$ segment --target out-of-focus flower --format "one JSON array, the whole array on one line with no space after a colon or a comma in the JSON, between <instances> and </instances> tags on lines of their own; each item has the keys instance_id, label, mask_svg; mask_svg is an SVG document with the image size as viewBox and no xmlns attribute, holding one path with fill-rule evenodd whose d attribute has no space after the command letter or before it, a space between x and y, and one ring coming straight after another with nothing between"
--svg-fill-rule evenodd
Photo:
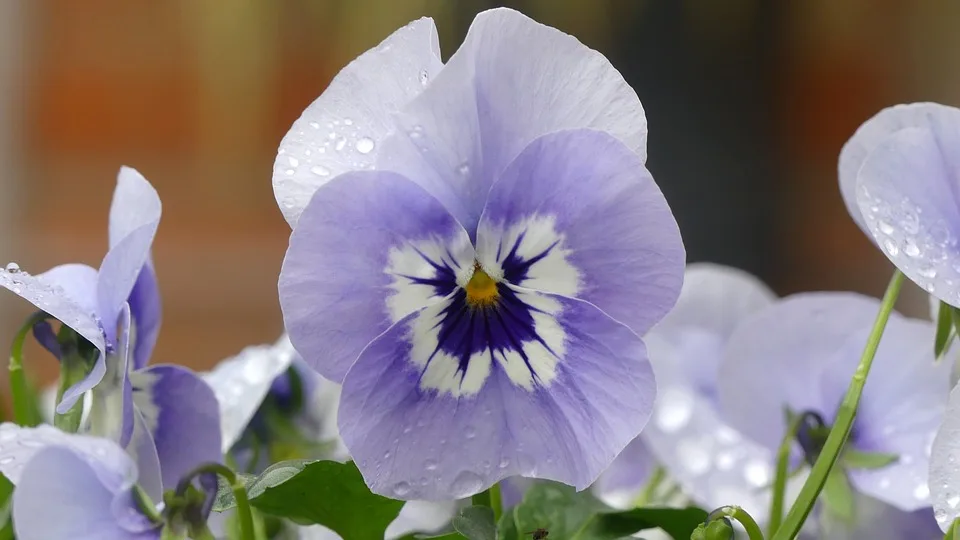
<instances>
[{"instance_id":1,"label":"out-of-focus flower","mask_svg":"<svg viewBox=\"0 0 960 540\"><path fill-rule=\"evenodd\" d=\"M431 22L414 22L351 64L304 114L281 144L274 178L279 203L295 227L279 280L281 304L292 342L307 363L332 380L343 382L339 422L341 434L372 491L395 498L436 500L466 497L512 475L546 478L585 488L644 427L657 389L640 337L672 307L680 290L685 255L676 221L644 164L646 131L640 100L606 59L569 36L505 8L478 14L461 48L441 68ZM349 121L358 138L341 143L339 130ZM325 183L324 170L342 174Z\"/></svg>"},{"instance_id":2,"label":"out-of-focus flower","mask_svg":"<svg viewBox=\"0 0 960 540\"><path fill-rule=\"evenodd\" d=\"M917 103L886 108L862 125L842 149L839 164L839 181L845 203L854 220L905 275L936 297L954 306L960 306L960 196L956 188L960 183L960 109L932 103Z\"/></svg>"},{"instance_id":3,"label":"out-of-focus flower","mask_svg":"<svg viewBox=\"0 0 960 540\"><path fill-rule=\"evenodd\" d=\"M942 530L947 531L953 521L960 517L960 384L951 391L944 420L934 440L930 459L929 484L935 516Z\"/></svg>"},{"instance_id":4,"label":"out-of-focus flower","mask_svg":"<svg viewBox=\"0 0 960 540\"><path fill-rule=\"evenodd\" d=\"M23 540L137 540L160 539L163 524L159 517L159 496L145 495L135 489L145 468L148 473L157 469L157 463L134 462L125 451L114 442L103 438L65 433L47 425L28 429L4 422L0 427L0 472L16 486L13 496L13 516L17 537ZM201 520L205 519L216 491L216 483L202 483L206 495L204 503L198 510ZM191 464L190 469L203 464L198 461ZM164 486L173 490L176 484Z\"/></svg>"},{"instance_id":5,"label":"out-of-focus flower","mask_svg":"<svg viewBox=\"0 0 960 540\"><path fill-rule=\"evenodd\" d=\"M858 363L880 305L877 300L850 293L810 293L791 296L759 312L742 322L731 336L720 368L719 397L725 419L742 434L774 451L786 432L786 411L815 420L818 426L800 430L797 438L808 463L816 458ZM907 319L894 312L888 322L861 399L853 429L840 463L854 488L902 510L911 511L930 506L927 472L932 440L944 413L949 385L949 364L934 364L931 344L935 328L927 321ZM855 467L854 453L890 456L891 460L881 466L862 468Z\"/></svg>"}]
</instances>

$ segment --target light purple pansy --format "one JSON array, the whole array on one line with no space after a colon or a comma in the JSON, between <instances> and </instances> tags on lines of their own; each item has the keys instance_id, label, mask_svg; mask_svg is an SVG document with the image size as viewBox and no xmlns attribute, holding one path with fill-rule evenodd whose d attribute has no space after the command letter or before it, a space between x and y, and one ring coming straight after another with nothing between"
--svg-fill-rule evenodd
<instances>
[{"instance_id":1,"label":"light purple pansy","mask_svg":"<svg viewBox=\"0 0 960 540\"><path fill-rule=\"evenodd\" d=\"M960 384L951 391L944 420L934 440L930 459L929 480L930 491L936 519L943 531L947 531L954 520L960 518Z\"/></svg>"},{"instance_id":2,"label":"light purple pansy","mask_svg":"<svg viewBox=\"0 0 960 540\"><path fill-rule=\"evenodd\" d=\"M960 305L960 191L960 109L933 103L914 103L885 109L862 125L842 149L839 164L839 181L845 204L856 222L906 276L939 299L956 307Z\"/></svg>"},{"instance_id":3,"label":"light purple pansy","mask_svg":"<svg viewBox=\"0 0 960 540\"><path fill-rule=\"evenodd\" d=\"M308 109L282 143L274 180L278 199L294 229L279 281L281 305L291 340L306 362L326 377L344 384L338 417L341 435L372 491L395 498L436 500L466 497L512 475L552 479L585 489L643 427L650 413L657 386L640 337L672 307L680 290L685 255L677 225L663 196L644 165L646 131L639 99L605 58L572 37L504 8L478 14L461 48L441 68L432 23L417 20L344 69L329 90ZM340 142L327 143L326 123L355 125L370 159L336 158ZM317 166L340 174L328 182L307 175ZM369 82L347 97L342 85Z\"/></svg>"},{"instance_id":4,"label":"light purple pansy","mask_svg":"<svg viewBox=\"0 0 960 540\"><path fill-rule=\"evenodd\" d=\"M831 425L860 358L880 305L878 300L850 293L808 293L790 296L753 315L741 323L730 338L720 370L719 399L725 419L742 434L769 449L776 450L786 430L784 408L799 414L813 412ZM905 318L893 312L886 328L865 387L847 447L864 452L879 452L898 456L894 463L878 469L848 469L849 478L857 490L907 512L930 506L927 472L933 436L942 419L948 395L950 365L934 362L931 346L935 329L930 322Z\"/></svg>"},{"instance_id":5,"label":"light purple pansy","mask_svg":"<svg viewBox=\"0 0 960 540\"><path fill-rule=\"evenodd\" d=\"M79 434L67 434L46 424L31 429L4 422L0 427L0 472L16 486L13 496L13 515L17 537L23 540L75 539L80 540L143 540L160 538L161 525L145 515L132 490L137 483L154 503L160 503L163 489L173 489L177 482L160 484L156 454L141 453L135 462L122 447L107 439ZM194 461L189 469L201 465L204 461ZM56 508L56 518L51 518L51 508Z\"/></svg>"}]
</instances>

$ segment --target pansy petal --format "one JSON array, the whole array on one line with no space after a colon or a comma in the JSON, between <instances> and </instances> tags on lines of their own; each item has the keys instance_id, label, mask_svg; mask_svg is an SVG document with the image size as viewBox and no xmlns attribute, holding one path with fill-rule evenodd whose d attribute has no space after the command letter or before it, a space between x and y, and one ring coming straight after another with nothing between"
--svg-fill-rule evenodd
<instances>
[{"instance_id":1,"label":"pansy petal","mask_svg":"<svg viewBox=\"0 0 960 540\"><path fill-rule=\"evenodd\" d=\"M302 215L292 235L279 280L280 301L286 328L296 349L307 363L326 378L339 382L365 346L374 338L403 317L446 295L473 272L473 248L465 231L436 200L415 184L397 174L386 172L355 172L342 175L317 191Z\"/></svg>"},{"instance_id":2,"label":"pansy petal","mask_svg":"<svg viewBox=\"0 0 960 540\"><path fill-rule=\"evenodd\" d=\"M906 128L933 128L946 124L960 124L960 109L933 103L914 103L898 105L884 109L862 124L844 146L839 156L838 173L841 194L848 211L856 223L871 237L857 201L857 177L868 156L889 136Z\"/></svg>"},{"instance_id":3,"label":"pansy petal","mask_svg":"<svg viewBox=\"0 0 960 540\"><path fill-rule=\"evenodd\" d=\"M134 430L130 442L126 448L127 454L135 460L139 474L139 485L150 498L155 501L161 501L165 486L162 481L161 466L156 446L153 440L145 420L139 410L134 409Z\"/></svg>"},{"instance_id":4,"label":"pansy petal","mask_svg":"<svg viewBox=\"0 0 960 540\"><path fill-rule=\"evenodd\" d=\"M218 402L220 414L222 452L226 453L241 436L268 393L275 379L289 368L295 356L295 352L286 335L275 344L246 347L237 355L221 362L210 372L202 375L203 379L212 389Z\"/></svg>"},{"instance_id":5,"label":"pansy petal","mask_svg":"<svg viewBox=\"0 0 960 540\"><path fill-rule=\"evenodd\" d=\"M888 322L863 392L848 446L860 451L890 453L898 456L898 461L879 469L850 471L851 481L858 490L905 511L910 511L929 506L927 479L930 445L943 417L950 386L949 378L951 365L947 362L935 362L931 345L935 330L930 322L897 317ZM867 339L868 329L852 333L852 338L823 373L821 387L824 403L839 404L850 382Z\"/></svg>"},{"instance_id":6,"label":"pansy petal","mask_svg":"<svg viewBox=\"0 0 960 540\"><path fill-rule=\"evenodd\" d=\"M134 390L133 398L137 409L141 412L156 446L164 487L170 489L191 470L204 463L221 461L221 443L218 404L211 388L198 376L186 368L172 365L158 365L130 374Z\"/></svg>"},{"instance_id":7,"label":"pansy petal","mask_svg":"<svg viewBox=\"0 0 960 540\"><path fill-rule=\"evenodd\" d=\"M123 305L127 302L141 272L149 259L151 246L161 217L161 203L156 191L145 178L134 170L124 167L120 172L110 214L110 248L100 264L97 290L98 310L109 342L116 337L116 319Z\"/></svg>"},{"instance_id":8,"label":"pansy petal","mask_svg":"<svg viewBox=\"0 0 960 540\"><path fill-rule=\"evenodd\" d=\"M837 359L838 352L852 339L851 335L871 327L879 308L878 300L851 293L804 293L788 297L744 320L730 337L719 371L718 388L720 409L731 426L771 450L777 449L786 430L784 406L798 413L808 410L834 411L840 402L823 403L821 392L821 374L825 366Z\"/></svg>"},{"instance_id":9,"label":"pansy petal","mask_svg":"<svg viewBox=\"0 0 960 540\"><path fill-rule=\"evenodd\" d=\"M855 522L852 524L829 514L828 512L822 512L817 523L818 538L833 540L941 540L944 534L939 530L931 508L927 507L911 512L905 512L868 496L855 494Z\"/></svg>"},{"instance_id":10,"label":"pansy petal","mask_svg":"<svg viewBox=\"0 0 960 540\"><path fill-rule=\"evenodd\" d=\"M960 306L960 250L957 243L960 238L960 209L957 204L960 161L960 125L959 120L935 129L907 128L885 138L864 161L858 176L857 200L867 228L889 259L909 278L938 298L954 306Z\"/></svg>"},{"instance_id":11,"label":"pansy petal","mask_svg":"<svg viewBox=\"0 0 960 540\"><path fill-rule=\"evenodd\" d=\"M950 393L948 405L942 423L932 444L928 482L931 500L937 520L942 530L946 531L954 520L960 517L960 445L960 385L956 385Z\"/></svg>"},{"instance_id":12,"label":"pansy petal","mask_svg":"<svg viewBox=\"0 0 960 540\"><path fill-rule=\"evenodd\" d=\"M396 519L387 528L384 535L386 539L400 538L410 533L434 533L447 526L454 517L457 507L457 501L408 501L402 508Z\"/></svg>"},{"instance_id":13,"label":"pansy petal","mask_svg":"<svg viewBox=\"0 0 960 540\"><path fill-rule=\"evenodd\" d=\"M147 365L155 345L159 333L162 315L161 301L156 274L152 261L148 260L143 267L130 294L129 301L135 335L133 357L133 370L141 369Z\"/></svg>"},{"instance_id":14,"label":"pansy petal","mask_svg":"<svg viewBox=\"0 0 960 540\"><path fill-rule=\"evenodd\" d=\"M273 183L276 199L286 220L293 228L316 189L339 174L371 167L376 161L381 141L393 128L392 115L417 95L442 68L437 30L431 18L421 18L394 32L379 45L354 60L335 77L320 97L310 104L283 139L274 166Z\"/></svg>"},{"instance_id":15,"label":"pansy petal","mask_svg":"<svg viewBox=\"0 0 960 540\"><path fill-rule=\"evenodd\" d=\"M130 487L104 484L102 480L102 469L108 465L104 462L91 462L67 447L53 446L39 451L24 469L23 478L13 495L13 517L17 537L22 540L76 539L81 540L142 540L159 538L159 527L151 525L135 506L131 498L127 497L122 509L116 507L118 490ZM118 519L117 510L123 510L124 520Z\"/></svg>"},{"instance_id":16,"label":"pansy petal","mask_svg":"<svg viewBox=\"0 0 960 540\"><path fill-rule=\"evenodd\" d=\"M126 447L133 432L134 424L132 389L129 379L129 366L131 353L130 340L131 317L128 303L124 304L119 316L119 333L117 345L111 353L107 354L104 364L105 373L90 395L91 406L90 421L90 430L93 434L113 440ZM63 413L64 399L58 407L58 412ZM79 386L75 385L68 392Z\"/></svg>"},{"instance_id":17,"label":"pansy petal","mask_svg":"<svg viewBox=\"0 0 960 540\"><path fill-rule=\"evenodd\" d=\"M427 89L404 108L398 117L399 129L385 141L378 166L402 173L430 191L473 235L490 185L529 143L545 134L567 129L588 128L607 131L636 153L641 164L645 161L647 128L644 112L636 93L603 55L583 45L574 37L537 22L513 10L502 8L481 12L473 22L462 45Z\"/></svg>"},{"instance_id":18,"label":"pansy petal","mask_svg":"<svg viewBox=\"0 0 960 540\"><path fill-rule=\"evenodd\" d=\"M614 461L599 477L593 488L601 497L618 497L626 495L630 500L635 499L642 489L647 483L658 466L658 462L641 436L630 442Z\"/></svg>"},{"instance_id":19,"label":"pansy petal","mask_svg":"<svg viewBox=\"0 0 960 540\"><path fill-rule=\"evenodd\" d=\"M682 284L685 254L678 226L662 194L638 156L610 134L584 129L553 133L536 139L509 165L491 189L477 233L477 260L490 275L518 286L586 300L642 335L675 305Z\"/></svg>"},{"instance_id":20,"label":"pansy petal","mask_svg":"<svg viewBox=\"0 0 960 540\"><path fill-rule=\"evenodd\" d=\"M590 485L644 426L652 408L657 386L642 342L637 335L590 304L579 300L514 288L511 308L495 307L458 324L470 325L450 330L451 298L406 317L370 344L345 377L339 413L340 433L372 491L399 499L441 500L468 497L513 474L555 480L583 489ZM525 319L523 309L534 315L532 321Z\"/></svg>"}]
</instances>

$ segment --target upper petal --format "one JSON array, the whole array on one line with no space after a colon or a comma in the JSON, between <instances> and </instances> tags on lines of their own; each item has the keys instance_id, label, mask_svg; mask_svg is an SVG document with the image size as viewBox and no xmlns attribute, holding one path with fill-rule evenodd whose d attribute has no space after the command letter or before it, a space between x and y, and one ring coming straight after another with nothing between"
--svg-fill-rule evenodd
<instances>
[{"instance_id":1,"label":"upper petal","mask_svg":"<svg viewBox=\"0 0 960 540\"><path fill-rule=\"evenodd\" d=\"M957 242L960 238L960 173L960 117L955 122L938 125L934 128L905 128L887 137L869 155L862 165L858 177L857 200L867 229L890 260L908 277L933 295L954 306L960 306L960 247Z\"/></svg>"},{"instance_id":2,"label":"upper petal","mask_svg":"<svg viewBox=\"0 0 960 540\"><path fill-rule=\"evenodd\" d=\"M583 489L590 485L644 426L652 408L657 386L642 342L637 335L590 304L578 299L514 289L516 305L475 314L471 321L449 319L460 311L447 311L449 304L433 305L400 321L368 346L345 377L339 413L340 433L372 491L395 498L438 500L468 497L507 477L517 475L557 480Z\"/></svg>"},{"instance_id":3,"label":"upper petal","mask_svg":"<svg viewBox=\"0 0 960 540\"><path fill-rule=\"evenodd\" d=\"M639 157L609 133L585 129L546 134L529 144L506 169L490 191L477 233L477 257L486 272L518 286L578 298L589 302L642 335L672 308L682 288L685 253L678 227L664 197Z\"/></svg>"},{"instance_id":4,"label":"upper petal","mask_svg":"<svg viewBox=\"0 0 960 540\"><path fill-rule=\"evenodd\" d=\"M464 230L439 202L414 183L394 173L365 171L344 174L317 191L292 234L279 279L280 301L286 327L293 344L305 361L326 378L339 382L365 346L392 324L410 313L447 294L473 271L473 248Z\"/></svg>"},{"instance_id":5,"label":"upper petal","mask_svg":"<svg viewBox=\"0 0 960 540\"><path fill-rule=\"evenodd\" d=\"M141 369L147 365L155 345L159 332L162 316L160 292L159 292L156 273L152 261L148 260L143 267L130 294L129 299L133 327L135 334L133 357L133 369Z\"/></svg>"},{"instance_id":6,"label":"upper petal","mask_svg":"<svg viewBox=\"0 0 960 540\"><path fill-rule=\"evenodd\" d=\"M171 489L191 471L202 464L221 462L220 418L216 398L211 388L198 376L185 367L170 365L157 365L131 373L134 403L142 415L156 447L164 489Z\"/></svg>"},{"instance_id":7,"label":"upper petal","mask_svg":"<svg viewBox=\"0 0 960 540\"><path fill-rule=\"evenodd\" d=\"M386 140L377 166L404 173L438 198L471 233L475 230L489 187L528 144L540 136L565 129L590 128L608 132L636 153L641 164L646 160L646 118L636 93L603 55L583 45L575 38L504 7L480 13L474 20L463 43L434 81L397 116L399 130Z\"/></svg>"},{"instance_id":8,"label":"upper petal","mask_svg":"<svg viewBox=\"0 0 960 540\"><path fill-rule=\"evenodd\" d=\"M938 126L960 122L960 110L935 103L914 103L894 106L884 109L862 124L844 146L839 156L838 173L841 193L848 211L856 223L871 237L857 201L856 189L858 175L863 164L869 155L889 136L906 128L916 128L939 129Z\"/></svg>"},{"instance_id":9,"label":"upper petal","mask_svg":"<svg viewBox=\"0 0 960 540\"><path fill-rule=\"evenodd\" d=\"M274 166L273 183L276 199L286 220L294 227L315 190L332 178L344 172L369 168L375 163L383 139L393 128L392 115L421 92L442 68L437 31L431 18L421 18L394 32L379 45L355 59L334 78L322 95L309 105L282 140Z\"/></svg>"}]
</instances>

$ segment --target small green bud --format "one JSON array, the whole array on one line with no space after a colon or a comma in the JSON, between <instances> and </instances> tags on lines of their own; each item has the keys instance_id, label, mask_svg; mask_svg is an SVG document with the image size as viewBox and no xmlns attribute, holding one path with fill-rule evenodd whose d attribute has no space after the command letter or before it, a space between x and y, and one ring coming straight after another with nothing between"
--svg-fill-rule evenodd
<instances>
[{"instance_id":1,"label":"small green bud","mask_svg":"<svg viewBox=\"0 0 960 540\"><path fill-rule=\"evenodd\" d=\"M734 530L730 522L725 518L713 520L705 524L699 525L691 535L691 540L733 540L734 536Z\"/></svg>"}]
</instances>

